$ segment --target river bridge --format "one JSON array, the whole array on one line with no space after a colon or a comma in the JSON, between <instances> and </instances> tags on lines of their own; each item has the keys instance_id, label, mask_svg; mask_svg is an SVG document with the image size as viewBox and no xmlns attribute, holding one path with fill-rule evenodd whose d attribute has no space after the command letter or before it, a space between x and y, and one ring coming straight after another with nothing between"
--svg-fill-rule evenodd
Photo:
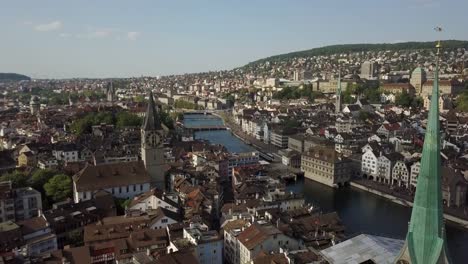
<instances>
[{"instance_id":1,"label":"river bridge","mask_svg":"<svg viewBox=\"0 0 468 264\"><path fill-rule=\"evenodd\" d=\"M190 130L194 132L203 131L212 131L221 130L225 130L229 129L225 126L223 125L203 125L199 126L190 126L188 127L184 126L185 129Z\"/></svg>"}]
</instances>

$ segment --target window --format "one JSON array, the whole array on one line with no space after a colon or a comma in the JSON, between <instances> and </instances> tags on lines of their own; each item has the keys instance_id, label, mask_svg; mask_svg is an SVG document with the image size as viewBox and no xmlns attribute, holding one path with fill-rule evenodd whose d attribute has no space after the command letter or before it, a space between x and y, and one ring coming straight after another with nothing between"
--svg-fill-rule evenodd
<instances>
[{"instance_id":1,"label":"window","mask_svg":"<svg viewBox=\"0 0 468 264\"><path fill-rule=\"evenodd\" d=\"M141 183L140 185L140 191L144 190L143 189L143 185Z\"/></svg>"},{"instance_id":2,"label":"window","mask_svg":"<svg viewBox=\"0 0 468 264\"><path fill-rule=\"evenodd\" d=\"M167 223L168 221L169 220L165 218L161 220L161 223Z\"/></svg>"},{"instance_id":3,"label":"window","mask_svg":"<svg viewBox=\"0 0 468 264\"><path fill-rule=\"evenodd\" d=\"M136 189L136 185L133 185L133 190L135 193Z\"/></svg>"}]
</instances>

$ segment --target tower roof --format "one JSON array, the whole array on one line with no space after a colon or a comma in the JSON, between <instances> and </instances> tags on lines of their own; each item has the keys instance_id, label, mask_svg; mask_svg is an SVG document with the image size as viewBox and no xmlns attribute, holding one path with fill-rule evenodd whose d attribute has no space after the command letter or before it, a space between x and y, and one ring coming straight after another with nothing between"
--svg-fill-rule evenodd
<instances>
[{"instance_id":1,"label":"tower roof","mask_svg":"<svg viewBox=\"0 0 468 264\"><path fill-rule=\"evenodd\" d=\"M426 130L421 163L421 167L417 183L416 191L407 238L407 245L412 263L438 263L439 260L447 258L443 213L441 183L440 137L439 110L438 100L431 100L431 102L428 119L428 125ZM438 61L434 75L434 81L432 94L439 98Z\"/></svg>"},{"instance_id":2,"label":"tower roof","mask_svg":"<svg viewBox=\"0 0 468 264\"><path fill-rule=\"evenodd\" d=\"M159 114L155 106L155 104L152 91L150 91L149 98L149 100L145 117L142 127L143 130L157 130L162 129L161 123L160 119Z\"/></svg>"}]
</instances>

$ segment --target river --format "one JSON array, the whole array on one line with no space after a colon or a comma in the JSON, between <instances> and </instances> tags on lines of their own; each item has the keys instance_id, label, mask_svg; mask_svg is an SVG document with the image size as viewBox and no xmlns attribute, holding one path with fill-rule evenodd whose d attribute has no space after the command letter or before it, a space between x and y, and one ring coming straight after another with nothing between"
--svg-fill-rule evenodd
<instances>
[{"instance_id":1,"label":"river","mask_svg":"<svg viewBox=\"0 0 468 264\"><path fill-rule=\"evenodd\" d=\"M351 235L360 233L364 233L402 239L404 239L406 233L411 212L410 208L397 204L376 195L349 187L341 189L334 189L316 182L306 179L302 179L294 184L288 185L286 189L299 193L303 193L307 201L320 207L324 212L337 211L346 227L347 233ZM468 231L451 226L447 226L447 239L449 249L449 253L455 263L466 263L468 258ZM232 152L240 152L252 150L253 149L231 134L230 131L204 131L195 133L195 138L208 140L213 143L225 145L228 150ZM185 115L184 124L189 127L191 125L222 125L222 120L217 117L209 115Z\"/></svg>"}]
</instances>

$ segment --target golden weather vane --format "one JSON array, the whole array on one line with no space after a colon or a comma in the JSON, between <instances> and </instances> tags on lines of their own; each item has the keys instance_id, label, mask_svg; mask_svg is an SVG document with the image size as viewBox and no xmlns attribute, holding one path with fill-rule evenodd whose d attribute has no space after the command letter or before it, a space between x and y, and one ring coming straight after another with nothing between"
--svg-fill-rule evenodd
<instances>
[{"instance_id":1,"label":"golden weather vane","mask_svg":"<svg viewBox=\"0 0 468 264\"><path fill-rule=\"evenodd\" d=\"M439 52L441 48L441 41L439 36L439 40L438 40L436 45L437 51L438 56L439 54ZM443 31L442 27L438 26L437 26L433 29L437 32L441 32Z\"/></svg>"}]
</instances>

